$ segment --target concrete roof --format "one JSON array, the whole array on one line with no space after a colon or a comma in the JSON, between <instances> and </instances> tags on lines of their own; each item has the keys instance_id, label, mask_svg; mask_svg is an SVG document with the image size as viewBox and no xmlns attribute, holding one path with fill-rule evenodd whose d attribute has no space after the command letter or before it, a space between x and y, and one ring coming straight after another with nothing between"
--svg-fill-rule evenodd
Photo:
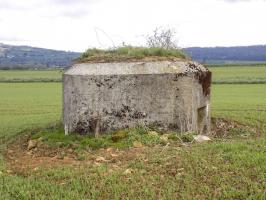
<instances>
[{"instance_id":1,"label":"concrete roof","mask_svg":"<svg viewBox=\"0 0 266 200\"><path fill-rule=\"evenodd\" d=\"M173 62L169 61L158 61L154 62L132 62L110 63L84 63L76 64L67 70L66 70L64 74L69 75L116 75L139 74L167 74L172 73L176 74L183 73L191 73L201 71L208 71L205 67L195 62L187 61L177 61Z\"/></svg>"}]
</instances>

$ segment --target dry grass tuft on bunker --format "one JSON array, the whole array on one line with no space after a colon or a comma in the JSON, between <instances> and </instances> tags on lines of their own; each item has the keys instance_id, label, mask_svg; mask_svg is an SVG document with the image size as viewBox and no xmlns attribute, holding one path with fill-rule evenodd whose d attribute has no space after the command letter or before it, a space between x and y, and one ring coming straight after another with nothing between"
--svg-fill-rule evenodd
<instances>
[{"instance_id":1,"label":"dry grass tuft on bunker","mask_svg":"<svg viewBox=\"0 0 266 200\"><path fill-rule=\"evenodd\" d=\"M159 47L145 47L125 46L121 46L123 47L118 47L111 49L104 50L95 48L89 49L80 56L81 57L76 60L78 62L106 62L129 61L134 61L145 60L145 59L150 61L173 60L186 60L190 58L180 49L174 48L167 49Z\"/></svg>"}]
</instances>

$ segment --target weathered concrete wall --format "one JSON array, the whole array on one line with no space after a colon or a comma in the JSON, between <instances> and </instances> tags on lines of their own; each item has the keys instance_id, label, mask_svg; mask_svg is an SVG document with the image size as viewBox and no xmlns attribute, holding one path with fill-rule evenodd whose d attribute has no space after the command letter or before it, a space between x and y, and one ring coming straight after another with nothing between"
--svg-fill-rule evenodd
<instances>
[{"instance_id":1,"label":"weathered concrete wall","mask_svg":"<svg viewBox=\"0 0 266 200\"><path fill-rule=\"evenodd\" d=\"M64 103L64 122L66 132L93 133L98 126L101 133L111 130L132 127L137 124L156 125L166 129L172 129L184 131L189 131L208 132L210 128L209 104L210 94L210 72L201 66L194 63L190 63L180 62L176 63L166 62L158 62L154 63L124 63L102 64L84 64L75 66L64 74L63 80L64 84Z\"/></svg>"}]
</instances>

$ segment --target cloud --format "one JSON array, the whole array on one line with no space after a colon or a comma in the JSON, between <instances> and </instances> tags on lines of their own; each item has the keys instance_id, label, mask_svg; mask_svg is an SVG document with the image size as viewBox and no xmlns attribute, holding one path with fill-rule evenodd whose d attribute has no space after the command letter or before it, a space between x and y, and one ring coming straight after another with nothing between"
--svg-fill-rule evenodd
<instances>
[{"instance_id":1,"label":"cloud","mask_svg":"<svg viewBox=\"0 0 266 200\"><path fill-rule=\"evenodd\" d=\"M94 5L102 1L103 0L50 0L52 4L58 8L58 16L62 17L75 18L80 18L88 15L91 11Z\"/></svg>"},{"instance_id":2,"label":"cloud","mask_svg":"<svg viewBox=\"0 0 266 200\"><path fill-rule=\"evenodd\" d=\"M81 18L87 16L89 14L89 10L84 9L82 8L78 8L80 9L72 10L64 10L60 12L57 16L58 17L62 17L77 18Z\"/></svg>"},{"instance_id":3,"label":"cloud","mask_svg":"<svg viewBox=\"0 0 266 200\"><path fill-rule=\"evenodd\" d=\"M0 1L0 10L8 10L19 9L23 7L19 5L17 5L16 4L9 2L11 1L1 0Z\"/></svg>"},{"instance_id":4,"label":"cloud","mask_svg":"<svg viewBox=\"0 0 266 200\"><path fill-rule=\"evenodd\" d=\"M78 4L82 4L86 3L87 5L87 3L91 4L101 1L99 0L51 0L50 2L52 3L64 5L69 5Z\"/></svg>"},{"instance_id":5,"label":"cloud","mask_svg":"<svg viewBox=\"0 0 266 200\"><path fill-rule=\"evenodd\" d=\"M0 41L5 42L24 42L28 40L26 40L15 36L1 35L0 35Z\"/></svg>"},{"instance_id":6,"label":"cloud","mask_svg":"<svg viewBox=\"0 0 266 200\"><path fill-rule=\"evenodd\" d=\"M144 0L37 0L0 0L0 17L1 23L0 40L15 44L19 44L59 49L82 51L89 47L102 47L97 38L97 33L100 41L105 46L113 46L111 39L117 45L123 41L129 44L136 45L142 45L145 43L143 35L150 33L155 27L162 26L168 26L177 29L180 46L218 46L258 44L266 43L266 29L263 25L266 17L266 0ZM98 27L104 31L95 31L95 27Z\"/></svg>"},{"instance_id":7,"label":"cloud","mask_svg":"<svg viewBox=\"0 0 266 200\"><path fill-rule=\"evenodd\" d=\"M251 0L224 0L222 1L231 2L247 2Z\"/></svg>"},{"instance_id":8,"label":"cloud","mask_svg":"<svg viewBox=\"0 0 266 200\"><path fill-rule=\"evenodd\" d=\"M223 0L223 1L231 3L244 2L249 2L262 1L266 2L266 0Z\"/></svg>"},{"instance_id":9,"label":"cloud","mask_svg":"<svg viewBox=\"0 0 266 200\"><path fill-rule=\"evenodd\" d=\"M31 0L24 1L18 0L11 0L13 1L7 0L0 0L0 10L13 11L19 11L17 12L33 10L35 9L38 10L38 9L43 7L45 4L50 5L48 4L47 4L47 0L37 0L39 1Z\"/></svg>"},{"instance_id":10,"label":"cloud","mask_svg":"<svg viewBox=\"0 0 266 200\"><path fill-rule=\"evenodd\" d=\"M16 12L16 14L26 12L23 14L27 15L33 13L40 16L45 17L51 18L54 17L58 18L59 17L76 18L80 18L85 16L89 14L93 6L94 5L102 1L103 0L46 0L29 0L25 1L15 0L12 1L8 0L0 0L0 9L3 13L3 11L8 12Z\"/></svg>"}]
</instances>

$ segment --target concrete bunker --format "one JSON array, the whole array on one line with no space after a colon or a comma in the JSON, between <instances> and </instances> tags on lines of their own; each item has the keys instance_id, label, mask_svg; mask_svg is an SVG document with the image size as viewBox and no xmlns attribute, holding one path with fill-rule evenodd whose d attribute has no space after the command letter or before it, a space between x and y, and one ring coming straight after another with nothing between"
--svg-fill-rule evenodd
<instances>
[{"instance_id":1,"label":"concrete bunker","mask_svg":"<svg viewBox=\"0 0 266 200\"><path fill-rule=\"evenodd\" d=\"M132 127L138 124L148 125L155 125L164 129L168 129L183 131L194 131L200 133L205 133L210 131L210 100L211 72L200 64L190 61L154 61L152 62L84 63L76 64L65 72L63 76L63 121L66 133L93 134L104 133L109 131Z\"/></svg>"}]
</instances>

